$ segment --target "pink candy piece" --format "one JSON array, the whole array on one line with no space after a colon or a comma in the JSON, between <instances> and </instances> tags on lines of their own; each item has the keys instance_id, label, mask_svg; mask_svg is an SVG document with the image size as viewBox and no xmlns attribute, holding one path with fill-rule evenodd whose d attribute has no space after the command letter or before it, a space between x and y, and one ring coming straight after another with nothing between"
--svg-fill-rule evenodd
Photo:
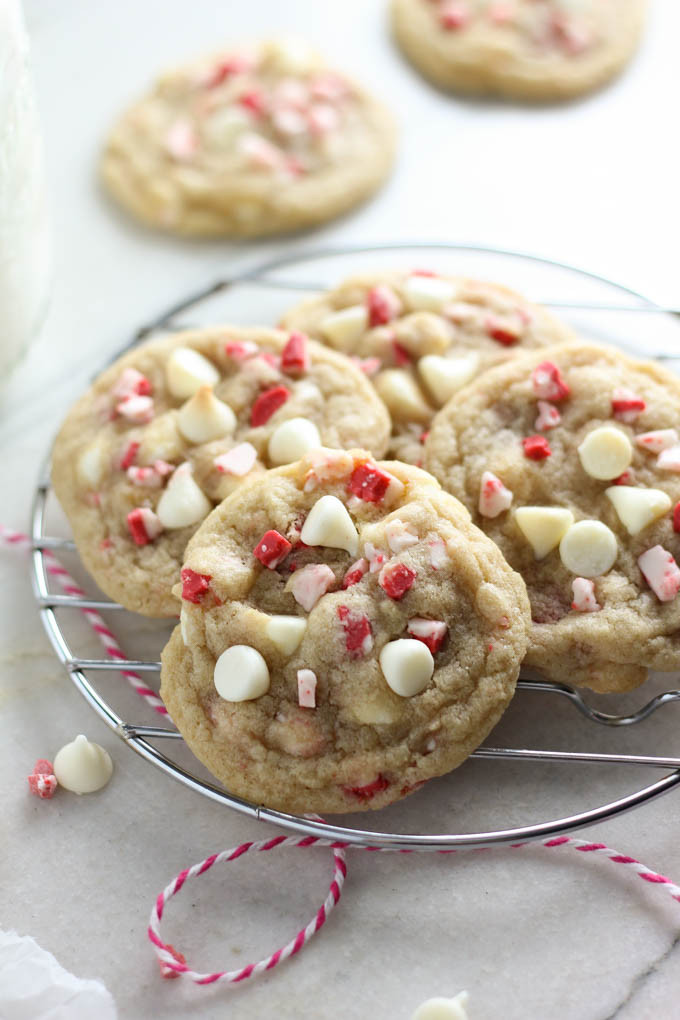
<instances>
[{"instance_id":1,"label":"pink candy piece","mask_svg":"<svg viewBox=\"0 0 680 1020\"><path fill-rule=\"evenodd\" d=\"M153 466L130 466L127 470L127 478L135 485L146 488L159 488L162 483L162 479Z\"/></svg>"},{"instance_id":2,"label":"pink candy piece","mask_svg":"<svg viewBox=\"0 0 680 1020\"><path fill-rule=\"evenodd\" d=\"M403 309L402 302L394 290L386 285L380 284L370 289L366 297L366 305L368 310L369 324L371 328L389 323L400 315Z\"/></svg>"},{"instance_id":3,"label":"pink candy piece","mask_svg":"<svg viewBox=\"0 0 680 1020\"><path fill-rule=\"evenodd\" d=\"M364 544L364 554L369 564L369 569L371 573L375 573L381 570L387 559L386 553L369 542Z\"/></svg>"},{"instance_id":4,"label":"pink candy piece","mask_svg":"<svg viewBox=\"0 0 680 1020\"><path fill-rule=\"evenodd\" d=\"M364 374L370 378L378 372L382 366L381 358L375 357L371 357L364 359L353 357L351 359L355 364Z\"/></svg>"},{"instance_id":5,"label":"pink candy piece","mask_svg":"<svg viewBox=\"0 0 680 1020\"><path fill-rule=\"evenodd\" d=\"M246 475L252 468L257 458L257 452L254 446L247 441L236 446L225 453L218 456L214 459L214 465L220 473L228 474L239 477Z\"/></svg>"},{"instance_id":6,"label":"pink candy piece","mask_svg":"<svg viewBox=\"0 0 680 1020\"><path fill-rule=\"evenodd\" d=\"M238 362L242 362L252 357L258 353L259 349L258 345L251 341L227 341L225 344L225 353L232 359Z\"/></svg>"},{"instance_id":7,"label":"pink candy piece","mask_svg":"<svg viewBox=\"0 0 680 1020\"><path fill-rule=\"evenodd\" d=\"M39 759L36 763L28 780L30 792L42 799L50 799L53 795L58 785L56 778L53 773L53 764L45 759Z\"/></svg>"},{"instance_id":8,"label":"pink candy piece","mask_svg":"<svg viewBox=\"0 0 680 1020\"><path fill-rule=\"evenodd\" d=\"M397 518L394 518L385 525L385 534L389 548L394 553L399 553L405 549L417 544L419 540L418 535L411 530L409 526Z\"/></svg>"},{"instance_id":9,"label":"pink candy piece","mask_svg":"<svg viewBox=\"0 0 680 1020\"><path fill-rule=\"evenodd\" d=\"M677 595L680 588L680 571L673 556L660 545L656 545L641 555L638 559L638 565L650 587L662 602L672 601Z\"/></svg>"},{"instance_id":10,"label":"pink candy piece","mask_svg":"<svg viewBox=\"0 0 680 1020\"><path fill-rule=\"evenodd\" d=\"M598 611L602 608L597 602L595 595L594 585L593 581L585 578L577 577L572 581L573 599L571 604L571 608L576 611L585 613Z\"/></svg>"},{"instance_id":11,"label":"pink candy piece","mask_svg":"<svg viewBox=\"0 0 680 1020\"><path fill-rule=\"evenodd\" d=\"M674 429L664 429L638 434L635 438L635 444L652 453L659 453L677 444L679 440L678 432Z\"/></svg>"},{"instance_id":12,"label":"pink candy piece","mask_svg":"<svg viewBox=\"0 0 680 1020\"><path fill-rule=\"evenodd\" d=\"M548 401L538 400L538 409L539 413L535 421L534 426L537 431L545 431L553 428L560 424L561 420L561 415L558 409Z\"/></svg>"},{"instance_id":13,"label":"pink candy piece","mask_svg":"<svg viewBox=\"0 0 680 1020\"><path fill-rule=\"evenodd\" d=\"M521 335L521 330L517 327L502 319L492 314L487 317L485 324L485 328L488 336L504 346L512 346L519 342Z\"/></svg>"},{"instance_id":14,"label":"pink candy piece","mask_svg":"<svg viewBox=\"0 0 680 1020\"><path fill-rule=\"evenodd\" d=\"M309 613L320 599L331 587L335 582L335 576L331 568L323 564L312 564L302 568L294 573L289 581L290 589L295 600Z\"/></svg>"},{"instance_id":15,"label":"pink candy piece","mask_svg":"<svg viewBox=\"0 0 680 1020\"><path fill-rule=\"evenodd\" d=\"M511 506L513 498L513 494L496 475L487 471L482 474L478 508L481 515L488 518L494 518Z\"/></svg>"},{"instance_id":16,"label":"pink candy piece","mask_svg":"<svg viewBox=\"0 0 680 1020\"><path fill-rule=\"evenodd\" d=\"M317 679L315 674L312 670L304 668L297 671L298 695L298 700L300 707L311 708L316 708L316 693Z\"/></svg>"},{"instance_id":17,"label":"pink candy piece","mask_svg":"<svg viewBox=\"0 0 680 1020\"><path fill-rule=\"evenodd\" d=\"M340 120L339 114L335 108L327 103L315 103L310 107L307 117L309 129L312 134L316 136L322 136L334 130L339 126Z\"/></svg>"},{"instance_id":18,"label":"pink candy piece","mask_svg":"<svg viewBox=\"0 0 680 1020\"><path fill-rule=\"evenodd\" d=\"M349 94L350 90L349 84L339 74L332 72L322 72L314 77L311 81L309 86L311 95L315 98L325 100L331 102L336 102L344 98Z\"/></svg>"},{"instance_id":19,"label":"pink candy piece","mask_svg":"<svg viewBox=\"0 0 680 1020\"><path fill-rule=\"evenodd\" d=\"M501 25L510 23L514 21L515 13L512 4L501 2L495 2L488 8L487 15L490 20L496 24Z\"/></svg>"},{"instance_id":20,"label":"pink candy piece","mask_svg":"<svg viewBox=\"0 0 680 1020\"><path fill-rule=\"evenodd\" d=\"M136 545L141 546L151 543L161 534L164 529L159 517L150 508L142 507L133 509L127 516L127 525L131 536Z\"/></svg>"},{"instance_id":21,"label":"pink candy piece","mask_svg":"<svg viewBox=\"0 0 680 1020\"><path fill-rule=\"evenodd\" d=\"M299 331L292 331L281 355L281 370L290 376L301 376L309 370L310 359L307 336Z\"/></svg>"},{"instance_id":22,"label":"pink candy piece","mask_svg":"<svg viewBox=\"0 0 680 1020\"><path fill-rule=\"evenodd\" d=\"M635 421L646 407L645 401L635 393L625 388L618 388L614 390L612 397L612 413L615 418L629 424Z\"/></svg>"},{"instance_id":23,"label":"pink candy piece","mask_svg":"<svg viewBox=\"0 0 680 1020\"><path fill-rule=\"evenodd\" d=\"M439 9L439 20L442 27L448 30L456 30L464 27L470 21L470 12L467 4L459 0L444 0Z\"/></svg>"},{"instance_id":24,"label":"pink candy piece","mask_svg":"<svg viewBox=\"0 0 680 1020\"><path fill-rule=\"evenodd\" d=\"M176 465L170 463L161 459L156 459L153 463L154 470L162 477L166 477L174 472Z\"/></svg>"},{"instance_id":25,"label":"pink candy piece","mask_svg":"<svg viewBox=\"0 0 680 1020\"><path fill-rule=\"evenodd\" d=\"M570 393L570 388L563 378L557 364L547 361L541 363L534 368L531 375L533 390L537 397L547 400L559 401L566 399Z\"/></svg>"},{"instance_id":26,"label":"pink candy piece","mask_svg":"<svg viewBox=\"0 0 680 1020\"><path fill-rule=\"evenodd\" d=\"M285 165L284 153L281 149L270 142L262 136L254 133L250 133L242 136L239 144L242 154L247 157L253 166L262 169L278 169Z\"/></svg>"},{"instance_id":27,"label":"pink candy piece","mask_svg":"<svg viewBox=\"0 0 680 1020\"><path fill-rule=\"evenodd\" d=\"M680 472L680 445L677 445L663 450L659 453L656 464L659 469L676 473Z\"/></svg>"},{"instance_id":28,"label":"pink candy piece","mask_svg":"<svg viewBox=\"0 0 680 1020\"><path fill-rule=\"evenodd\" d=\"M433 656L439 650L445 639L448 628L446 622L414 617L407 623L407 632L414 638L423 642L429 649Z\"/></svg>"},{"instance_id":29,"label":"pink candy piece","mask_svg":"<svg viewBox=\"0 0 680 1020\"><path fill-rule=\"evenodd\" d=\"M290 542L276 530L270 530L265 533L256 546L253 551L253 555L268 569L273 570L283 561L292 547Z\"/></svg>"},{"instance_id":30,"label":"pink candy piece","mask_svg":"<svg viewBox=\"0 0 680 1020\"><path fill-rule=\"evenodd\" d=\"M416 579L416 572L409 568L404 563L388 563L381 571L378 578L378 583L388 596L395 601L400 601L413 585Z\"/></svg>"},{"instance_id":31,"label":"pink candy piece","mask_svg":"<svg viewBox=\"0 0 680 1020\"><path fill-rule=\"evenodd\" d=\"M337 608L337 613L345 634L345 645L350 658L357 658L367 655L373 647L373 640L372 629L369 619L365 614L351 611L349 607L342 605Z\"/></svg>"},{"instance_id":32,"label":"pink candy piece","mask_svg":"<svg viewBox=\"0 0 680 1020\"><path fill-rule=\"evenodd\" d=\"M131 441L127 446L121 455L119 465L121 470L126 470L133 464L138 451L140 447L140 442L136 441Z\"/></svg>"},{"instance_id":33,"label":"pink candy piece","mask_svg":"<svg viewBox=\"0 0 680 1020\"><path fill-rule=\"evenodd\" d=\"M151 384L147 378L137 370L131 367L127 367L122 373L112 390L112 395L120 400L133 396L149 396L152 392Z\"/></svg>"},{"instance_id":34,"label":"pink candy piece","mask_svg":"<svg viewBox=\"0 0 680 1020\"><path fill-rule=\"evenodd\" d=\"M272 122L275 129L281 134L290 137L298 136L306 133L308 129L308 122L306 116L297 110L287 107L275 109L272 115Z\"/></svg>"},{"instance_id":35,"label":"pink candy piece","mask_svg":"<svg viewBox=\"0 0 680 1020\"><path fill-rule=\"evenodd\" d=\"M181 161L188 161L192 159L198 150L199 144L198 136L191 122L181 118L173 123L166 134L165 145L168 152L175 159Z\"/></svg>"},{"instance_id":36,"label":"pink candy piece","mask_svg":"<svg viewBox=\"0 0 680 1020\"><path fill-rule=\"evenodd\" d=\"M443 568L449 562L449 558L444 541L440 537L436 537L429 542L430 550L430 562L433 569L436 570Z\"/></svg>"},{"instance_id":37,"label":"pink candy piece","mask_svg":"<svg viewBox=\"0 0 680 1020\"><path fill-rule=\"evenodd\" d=\"M343 591L359 582L368 571L369 566L368 562L365 558L361 558L350 567L345 574L342 584Z\"/></svg>"},{"instance_id":38,"label":"pink candy piece","mask_svg":"<svg viewBox=\"0 0 680 1020\"><path fill-rule=\"evenodd\" d=\"M154 410L153 399L148 396L131 396L123 399L116 406L116 412L123 417L132 422L138 424L145 424L151 421L154 415Z\"/></svg>"}]
</instances>

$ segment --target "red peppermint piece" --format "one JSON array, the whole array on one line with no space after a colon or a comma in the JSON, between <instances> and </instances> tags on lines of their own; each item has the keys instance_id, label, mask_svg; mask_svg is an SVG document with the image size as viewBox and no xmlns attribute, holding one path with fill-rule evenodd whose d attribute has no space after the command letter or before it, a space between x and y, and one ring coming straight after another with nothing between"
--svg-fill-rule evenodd
<instances>
[{"instance_id":1,"label":"red peppermint piece","mask_svg":"<svg viewBox=\"0 0 680 1020\"><path fill-rule=\"evenodd\" d=\"M281 359L281 368L284 373L294 376L301 375L308 371L310 362L308 347L308 339L305 334L295 331L290 333L289 338L282 352Z\"/></svg>"},{"instance_id":2,"label":"red peppermint piece","mask_svg":"<svg viewBox=\"0 0 680 1020\"><path fill-rule=\"evenodd\" d=\"M158 960L162 979L175 979L180 976L180 972L173 969L166 963L162 960ZM186 959L184 955L175 949L172 945L168 944L166 948L177 962L186 966Z\"/></svg>"},{"instance_id":3,"label":"red peppermint piece","mask_svg":"<svg viewBox=\"0 0 680 1020\"><path fill-rule=\"evenodd\" d=\"M402 310L402 303L397 294L388 285L377 285L370 290L366 297L366 304L368 311L368 321L371 328L388 323L398 317Z\"/></svg>"},{"instance_id":4,"label":"red peppermint piece","mask_svg":"<svg viewBox=\"0 0 680 1020\"><path fill-rule=\"evenodd\" d=\"M253 555L266 567L272 570L276 568L286 556L292 547L291 543L283 536L275 530L270 530L265 533L253 551Z\"/></svg>"},{"instance_id":5,"label":"red peppermint piece","mask_svg":"<svg viewBox=\"0 0 680 1020\"><path fill-rule=\"evenodd\" d=\"M363 501L377 503L383 500L391 481L391 475L381 470L376 464L366 461L357 465L352 472L348 484L349 491Z\"/></svg>"},{"instance_id":6,"label":"red peppermint piece","mask_svg":"<svg viewBox=\"0 0 680 1020\"><path fill-rule=\"evenodd\" d=\"M237 100L240 105L258 118L262 118L267 111L267 104L264 96L258 89L253 89L245 92L240 95Z\"/></svg>"},{"instance_id":7,"label":"red peppermint piece","mask_svg":"<svg viewBox=\"0 0 680 1020\"><path fill-rule=\"evenodd\" d=\"M30 792L42 799L51 799L57 789L58 783L56 778L53 774L37 773L27 776Z\"/></svg>"},{"instance_id":8,"label":"red peppermint piece","mask_svg":"<svg viewBox=\"0 0 680 1020\"><path fill-rule=\"evenodd\" d=\"M362 578L368 571L369 566L368 562L365 558L361 558L347 570L342 583L342 589L344 590L360 582Z\"/></svg>"},{"instance_id":9,"label":"red peppermint piece","mask_svg":"<svg viewBox=\"0 0 680 1020\"><path fill-rule=\"evenodd\" d=\"M465 27L470 18L470 13L467 5L459 0L445 0L440 9L439 20L442 27L448 30L456 30Z\"/></svg>"},{"instance_id":10,"label":"red peppermint piece","mask_svg":"<svg viewBox=\"0 0 680 1020\"><path fill-rule=\"evenodd\" d=\"M225 343L225 351L226 355L236 361L242 362L257 354L259 349L257 344L251 341L240 341L230 340Z\"/></svg>"},{"instance_id":11,"label":"red peppermint piece","mask_svg":"<svg viewBox=\"0 0 680 1020\"><path fill-rule=\"evenodd\" d=\"M183 568L181 572L182 588L182 599L198 605L210 589L210 583L212 576L198 573L190 568Z\"/></svg>"},{"instance_id":12,"label":"red peppermint piece","mask_svg":"<svg viewBox=\"0 0 680 1020\"><path fill-rule=\"evenodd\" d=\"M570 388L562 376L559 367L551 362L547 361L541 363L534 368L531 375L534 392L539 398L550 401L560 401L566 399L570 393Z\"/></svg>"},{"instance_id":13,"label":"red peppermint piece","mask_svg":"<svg viewBox=\"0 0 680 1020\"><path fill-rule=\"evenodd\" d=\"M381 587L390 598L396 601L400 600L413 585L416 578L416 572L412 570L402 563L397 563L393 564L386 564L381 571L378 578L378 582Z\"/></svg>"},{"instance_id":14,"label":"red peppermint piece","mask_svg":"<svg viewBox=\"0 0 680 1020\"><path fill-rule=\"evenodd\" d=\"M252 61L248 58L244 56L233 56L218 63L205 83L206 88L213 88L220 85L229 78L237 74L242 73L251 69Z\"/></svg>"},{"instance_id":15,"label":"red peppermint piece","mask_svg":"<svg viewBox=\"0 0 680 1020\"><path fill-rule=\"evenodd\" d=\"M407 630L411 637L421 641L425 644L433 655L440 649L446 637L448 628L446 622L415 617L408 621Z\"/></svg>"},{"instance_id":16,"label":"red peppermint piece","mask_svg":"<svg viewBox=\"0 0 680 1020\"><path fill-rule=\"evenodd\" d=\"M632 423L646 408L646 402L640 397L631 391L626 389L616 389L613 394L611 403L613 416L627 423Z\"/></svg>"},{"instance_id":17,"label":"red peppermint piece","mask_svg":"<svg viewBox=\"0 0 680 1020\"><path fill-rule=\"evenodd\" d=\"M43 759L38 759L32 771L32 775L50 775L54 773L54 766L49 760Z\"/></svg>"},{"instance_id":18,"label":"red peppermint piece","mask_svg":"<svg viewBox=\"0 0 680 1020\"><path fill-rule=\"evenodd\" d=\"M345 642L350 658L358 658L369 653L373 646L372 628L368 617L364 614L353 613L347 606L343 605L337 608L337 613L345 633Z\"/></svg>"},{"instance_id":19,"label":"red peppermint piece","mask_svg":"<svg viewBox=\"0 0 680 1020\"><path fill-rule=\"evenodd\" d=\"M551 450L548 441L544 436L535 435L522 440L525 456L530 459L538 461L545 459L551 455Z\"/></svg>"},{"instance_id":20,"label":"red peppermint piece","mask_svg":"<svg viewBox=\"0 0 680 1020\"><path fill-rule=\"evenodd\" d=\"M488 336L505 346L511 346L515 344L519 341L521 335L519 329L513 329L510 324L490 314L486 321L485 326Z\"/></svg>"},{"instance_id":21,"label":"red peppermint piece","mask_svg":"<svg viewBox=\"0 0 680 1020\"><path fill-rule=\"evenodd\" d=\"M634 477L632 471L626 470L619 476L613 480L613 485L622 485L626 486L631 485L634 480Z\"/></svg>"},{"instance_id":22,"label":"red peppermint piece","mask_svg":"<svg viewBox=\"0 0 680 1020\"><path fill-rule=\"evenodd\" d=\"M358 800L364 802L371 800L377 794L387 789L391 783L380 773L373 782L359 787L343 787L343 791L348 795L354 797Z\"/></svg>"},{"instance_id":23,"label":"red peppermint piece","mask_svg":"<svg viewBox=\"0 0 680 1020\"><path fill-rule=\"evenodd\" d=\"M392 341L393 354L396 365L402 367L410 365L412 361L409 351L397 341Z\"/></svg>"},{"instance_id":24,"label":"red peppermint piece","mask_svg":"<svg viewBox=\"0 0 680 1020\"><path fill-rule=\"evenodd\" d=\"M120 462L120 466L121 470L125 471L133 464L141 443L137 441L131 441L124 452Z\"/></svg>"},{"instance_id":25,"label":"red peppermint piece","mask_svg":"<svg viewBox=\"0 0 680 1020\"><path fill-rule=\"evenodd\" d=\"M142 507L143 508L136 508L129 512L127 516L127 525L131 536L136 545L143 546L150 543L163 531L163 527L158 517L151 509Z\"/></svg>"},{"instance_id":26,"label":"red peppermint piece","mask_svg":"<svg viewBox=\"0 0 680 1020\"><path fill-rule=\"evenodd\" d=\"M662 602L670 602L677 596L680 589L680 571L672 554L660 545L656 545L638 557L638 566L650 587Z\"/></svg>"},{"instance_id":27,"label":"red peppermint piece","mask_svg":"<svg viewBox=\"0 0 680 1020\"><path fill-rule=\"evenodd\" d=\"M251 426L257 427L265 424L272 416L289 398L291 394L289 389L282 385L279 385L263 392L258 396L253 405L251 412Z\"/></svg>"},{"instance_id":28,"label":"red peppermint piece","mask_svg":"<svg viewBox=\"0 0 680 1020\"><path fill-rule=\"evenodd\" d=\"M151 381L136 369L128 366L121 374L112 391L113 395L120 400L136 395L141 396L149 396L152 392Z\"/></svg>"}]
</instances>

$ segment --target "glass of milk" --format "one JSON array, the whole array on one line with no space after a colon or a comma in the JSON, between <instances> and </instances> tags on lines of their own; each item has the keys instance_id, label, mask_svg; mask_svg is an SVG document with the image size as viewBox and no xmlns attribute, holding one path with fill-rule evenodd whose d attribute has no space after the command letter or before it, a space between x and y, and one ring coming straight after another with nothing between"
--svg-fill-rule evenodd
<instances>
[{"instance_id":1,"label":"glass of milk","mask_svg":"<svg viewBox=\"0 0 680 1020\"><path fill-rule=\"evenodd\" d=\"M40 325L46 307L50 278L50 266L46 209L47 203L42 151L29 64L29 44L19 0L0 0L0 386L13 365L19 360Z\"/></svg>"}]
</instances>

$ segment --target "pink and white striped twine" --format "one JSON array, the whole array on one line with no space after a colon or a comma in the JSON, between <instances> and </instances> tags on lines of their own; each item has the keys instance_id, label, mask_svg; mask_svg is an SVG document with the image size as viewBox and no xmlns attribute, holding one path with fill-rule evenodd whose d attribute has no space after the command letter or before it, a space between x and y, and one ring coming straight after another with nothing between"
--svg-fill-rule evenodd
<instances>
[{"instance_id":1,"label":"pink and white striped twine","mask_svg":"<svg viewBox=\"0 0 680 1020\"><path fill-rule=\"evenodd\" d=\"M219 982L234 985L271 970L290 957L299 953L309 941L325 924L331 912L340 899L347 871L345 849L359 849L371 851L410 853L414 850L395 850L373 847L356 848L344 843L310 836L302 837L278 836L261 842L246 842L236 847L208 857L180 873L157 897L152 910L147 932L165 977L182 976L202 986ZM284 847L308 848L314 846L331 848L333 856L333 875L327 896L310 922L282 947L261 960L235 970L203 973L195 971L180 959L176 950L161 939L160 925L167 903L180 892L188 880L200 877L218 864L233 862L249 852L262 852ZM668 878L650 869L634 858L621 854L602 843L596 843L565 836L559 836L544 841L511 845L509 849L520 849L527 846L539 846L549 849L568 847L582 854L601 856L633 873L650 885L661 888L680 904L680 888ZM83 613L98 636L106 652L113 660L126 658L112 632L95 609L82 609ZM87 596L50 550L43 550L47 571L59 584L65 593L80 597ZM133 671L120 670L137 692L156 712L167 715L167 711L155 691L145 685L141 677ZM30 548L30 541L27 536L0 525L0 539L7 547ZM443 850L439 853L458 853L467 851Z\"/></svg>"}]
</instances>

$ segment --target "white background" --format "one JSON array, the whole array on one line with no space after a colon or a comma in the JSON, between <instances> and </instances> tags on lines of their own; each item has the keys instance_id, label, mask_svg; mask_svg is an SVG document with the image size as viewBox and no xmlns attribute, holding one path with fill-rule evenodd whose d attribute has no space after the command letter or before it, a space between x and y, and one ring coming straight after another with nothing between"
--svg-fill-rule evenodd
<instances>
[{"instance_id":1,"label":"white background","mask_svg":"<svg viewBox=\"0 0 680 1020\"><path fill-rule=\"evenodd\" d=\"M403 62L386 34L384 4L378 0L213 2L169 0L27 0L26 11L33 40L38 96L46 139L55 250L55 283L49 318L32 352L5 389L0 427L3 454L2 521L23 528L38 462L60 418L91 372L141 324L184 293L227 270L276 252L313 244L417 238L484 243L540 253L608 275L670 305L680 305L677 250L680 233L678 122L680 4L655 0L647 36L635 64L616 84L593 97L566 106L537 108L456 100L433 91ZM120 745L90 713L57 666L37 621L24 571L3 557L0 608L5 732L0 750L7 843L0 858L1 923L32 935L77 974L104 978L125 1017L182 1016L406 1018L423 997L470 989L472 1019L674 1017L680 986L672 948L680 930L680 913L636 879L610 874L615 866L537 850L416 861L356 854L346 899L317 942L303 956L252 988L205 990L159 980L143 934L152 898L173 875L209 852L264 834L263 828L226 813L173 784ZM401 126L398 167L386 188L364 209L305 238L245 246L172 240L139 229L106 201L95 182L96 157L107 126L117 112L145 88L156 70L232 39L283 31L301 33L390 102ZM168 933L199 967L235 966L266 952L306 920L323 893L329 868L325 855L293 851L203 879L172 905ZM88 800L66 796L45 805L25 796L25 772L36 757L50 754L83 729L115 755L116 775L106 794ZM678 794L588 833L677 877L680 873Z\"/></svg>"}]
</instances>

